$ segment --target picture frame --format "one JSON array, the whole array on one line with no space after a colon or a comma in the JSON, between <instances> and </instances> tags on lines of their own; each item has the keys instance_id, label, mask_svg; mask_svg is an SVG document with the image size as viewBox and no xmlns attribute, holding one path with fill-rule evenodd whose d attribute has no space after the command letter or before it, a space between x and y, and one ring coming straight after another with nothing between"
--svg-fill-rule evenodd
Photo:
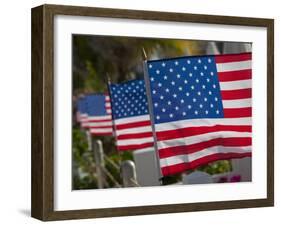
<instances>
[{"instance_id":1,"label":"picture frame","mask_svg":"<svg viewBox=\"0 0 281 226\"><path fill-rule=\"evenodd\" d=\"M32 217L45 221L58 220L92 218L136 215L174 213L179 212L200 211L257 207L274 206L274 19L268 19L239 17L176 13L100 8L54 5L42 5L32 9L32 124L32 188L31 213ZM55 80L55 38L57 30L55 28L55 16L60 16L83 17L110 18L110 20L123 19L127 21L133 20L174 23L205 24L219 26L238 26L248 29L255 27L266 29L266 46L267 50L266 61L266 98L267 109L266 118L266 143L267 147L266 154L266 197L237 200L181 203L150 205L140 205L130 206L83 209L55 210L54 205L56 197L54 189L56 185L55 172L55 152L54 154L55 144L54 138L55 118L54 113L56 110L54 89L55 90Z\"/></svg>"}]
</instances>

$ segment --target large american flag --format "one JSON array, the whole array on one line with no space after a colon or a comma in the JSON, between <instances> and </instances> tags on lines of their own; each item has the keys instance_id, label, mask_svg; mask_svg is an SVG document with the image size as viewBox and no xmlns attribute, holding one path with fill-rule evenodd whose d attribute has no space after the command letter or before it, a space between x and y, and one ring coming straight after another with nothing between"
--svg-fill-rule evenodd
<instances>
[{"instance_id":1,"label":"large american flag","mask_svg":"<svg viewBox=\"0 0 281 226\"><path fill-rule=\"evenodd\" d=\"M111 109L110 100L108 95L100 94L89 94L84 97L80 100L81 102L80 104L82 108L85 112L81 114L80 118L81 126L86 129L88 129L91 134L94 135L106 136L107 135L112 135L112 122ZM78 111L79 109L79 101L78 103Z\"/></svg>"},{"instance_id":2,"label":"large american flag","mask_svg":"<svg viewBox=\"0 0 281 226\"><path fill-rule=\"evenodd\" d=\"M152 102L152 115L155 125L155 137L157 144L160 166L163 176L175 174L218 160L247 157L251 155L252 133L251 118L252 114L251 95L251 78L252 74L251 65L251 53L242 53L240 54L186 57L151 61L147 62L148 75L146 77L150 87L149 96Z\"/></svg>"},{"instance_id":3,"label":"large american flag","mask_svg":"<svg viewBox=\"0 0 281 226\"><path fill-rule=\"evenodd\" d=\"M134 150L140 150L153 147L154 143L153 141L152 130L151 126L150 117L148 113L148 106L144 80L134 80L118 84L109 84L111 98L113 121L114 119L115 134L117 142L117 147L119 151Z\"/></svg>"}]
</instances>

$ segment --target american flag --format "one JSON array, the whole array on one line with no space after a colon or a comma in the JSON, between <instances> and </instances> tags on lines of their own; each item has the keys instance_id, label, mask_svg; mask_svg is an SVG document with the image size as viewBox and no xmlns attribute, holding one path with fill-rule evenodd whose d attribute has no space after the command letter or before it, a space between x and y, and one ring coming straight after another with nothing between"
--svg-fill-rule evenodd
<instances>
[{"instance_id":1,"label":"american flag","mask_svg":"<svg viewBox=\"0 0 281 226\"><path fill-rule=\"evenodd\" d=\"M119 151L134 150L138 150L153 147L154 143L153 142L152 130L151 126L150 117L148 113L148 106L145 87L144 80L134 80L126 82L119 84L109 84L111 98L113 121L114 119L115 134L117 142L117 147Z\"/></svg>"},{"instance_id":2,"label":"american flag","mask_svg":"<svg viewBox=\"0 0 281 226\"><path fill-rule=\"evenodd\" d=\"M82 100L82 105L81 103L82 109L87 112L82 114L81 125L84 128L89 129L90 134L95 135L99 135L103 136L108 135L112 135L112 120L111 111L110 100L108 95L100 94L92 94L85 96ZM78 110L79 108L79 101L78 103Z\"/></svg>"},{"instance_id":3,"label":"american flag","mask_svg":"<svg viewBox=\"0 0 281 226\"><path fill-rule=\"evenodd\" d=\"M247 157L251 156L252 129L251 118L252 113L251 96L251 78L252 74L251 65L251 53L240 53L242 54L220 55L187 57L150 61L147 62L147 67L148 75L146 76L150 89L148 95L152 102L152 115L154 122L157 146L161 171L164 176L175 174L218 160Z\"/></svg>"}]
</instances>

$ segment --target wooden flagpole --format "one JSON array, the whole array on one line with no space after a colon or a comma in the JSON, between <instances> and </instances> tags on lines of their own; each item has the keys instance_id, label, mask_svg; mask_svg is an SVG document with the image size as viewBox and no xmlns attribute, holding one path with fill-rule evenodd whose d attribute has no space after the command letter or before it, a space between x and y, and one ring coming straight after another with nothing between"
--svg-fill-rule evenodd
<instances>
[{"instance_id":1,"label":"wooden flagpole","mask_svg":"<svg viewBox=\"0 0 281 226\"><path fill-rule=\"evenodd\" d=\"M157 165L158 169L159 180L161 183L162 185L162 179L163 177L160 165L160 160L158 152L157 144L156 133L154 124L153 111L152 100L150 94L150 88L148 72L147 65L147 55L145 50L143 46L142 48L143 64L144 79L145 83L146 93L148 104L149 113L151 124L153 136L154 144L154 149L156 165Z\"/></svg>"}]
</instances>

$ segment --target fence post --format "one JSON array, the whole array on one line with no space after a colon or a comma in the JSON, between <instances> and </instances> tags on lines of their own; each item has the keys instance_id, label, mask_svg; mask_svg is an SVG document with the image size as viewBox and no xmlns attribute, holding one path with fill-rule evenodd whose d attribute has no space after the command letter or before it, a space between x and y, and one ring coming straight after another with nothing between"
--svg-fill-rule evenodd
<instances>
[{"instance_id":1,"label":"fence post","mask_svg":"<svg viewBox=\"0 0 281 226\"><path fill-rule=\"evenodd\" d=\"M123 182L123 186L126 187L134 187L138 186L137 182L136 171L135 165L133 161L129 160L128 160L121 162L121 173Z\"/></svg>"},{"instance_id":2,"label":"fence post","mask_svg":"<svg viewBox=\"0 0 281 226\"><path fill-rule=\"evenodd\" d=\"M92 150L94 151L94 155L96 166L96 172L97 176L98 188L103 188L103 182L104 178L103 169L105 167L104 160L104 154L103 150L102 141L100 140L96 140L92 139Z\"/></svg>"}]
</instances>

